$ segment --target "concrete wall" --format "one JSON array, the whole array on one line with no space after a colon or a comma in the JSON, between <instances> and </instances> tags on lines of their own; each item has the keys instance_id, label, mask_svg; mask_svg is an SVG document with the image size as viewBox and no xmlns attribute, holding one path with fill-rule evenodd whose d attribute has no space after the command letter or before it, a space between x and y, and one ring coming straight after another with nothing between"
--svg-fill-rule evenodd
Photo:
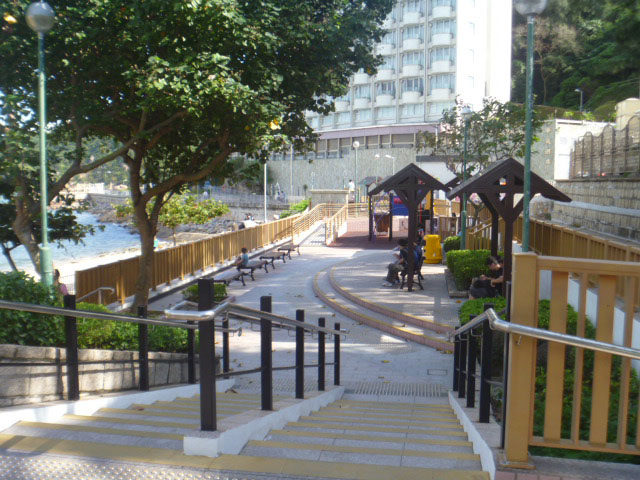
<instances>
[{"instance_id":1,"label":"concrete wall","mask_svg":"<svg viewBox=\"0 0 640 480\"><path fill-rule=\"evenodd\" d=\"M348 195L349 193L347 189L341 189L337 190L310 190L311 202L311 207L324 203L335 204L344 204L348 203Z\"/></svg>"},{"instance_id":2,"label":"concrete wall","mask_svg":"<svg viewBox=\"0 0 640 480\"><path fill-rule=\"evenodd\" d=\"M0 366L0 407L66 399L67 390L66 373L66 352L64 348L9 345L0 345L0 363L15 362L41 363L50 361L52 366L24 366L8 367ZM139 380L137 359L139 352L85 349L79 351L79 362L100 362L92 365L79 365L80 375L79 380L81 394L96 394L115 391L137 389ZM186 354L149 352L150 386L155 386L186 383L188 379ZM107 362L120 359L126 363L112 364ZM172 362L153 362L160 359Z\"/></svg>"}]
</instances>

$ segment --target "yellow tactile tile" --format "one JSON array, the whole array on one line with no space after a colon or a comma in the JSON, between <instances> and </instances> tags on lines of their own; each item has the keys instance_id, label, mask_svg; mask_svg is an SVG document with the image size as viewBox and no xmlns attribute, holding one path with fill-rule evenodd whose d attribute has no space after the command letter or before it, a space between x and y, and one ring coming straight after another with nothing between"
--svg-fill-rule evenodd
<instances>
[{"instance_id":1,"label":"yellow tactile tile","mask_svg":"<svg viewBox=\"0 0 640 480\"><path fill-rule=\"evenodd\" d=\"M348 410L357 411L372 411L370 412L380 411L396 413L417 414L426 414L431 415L435 414L440 415L455 415L453 409L447 406L444 408L414 408L402 406L380 405L382 406L365 405L361 405L341 402L343 403L334 403L323 408L328 409Z\"/></svg>"},{"instance_id":2,"label":"yellow tactile tile","mask_svg":"<svg viewBox=\"0 0 640 480\"><path fill-rule=\"evenodd\" d=\"M179 434L166 433L162 432L144 431L125 429L117 429L102 427L96 427L83 425L65 424L61 424L38 422L23 421L18 423L18 426L22 426L47 429L89 432L114 435L133 436L151 438L158 438L179 440L183 440L183 435Z\"/></svg>"},{"instance_id":3,"label":"yellow tactile tile","mask_svg":"<svg viewBox=\"0 0 640 480\"><path fill-rule=\"evenodd\" d=\"M84 421L90 421L108 423L115 423L132 424L150 426L164 427L186 429L195 429L199 427L199 425L195 423L190 423L168 422L151 420L126 418L99 416L87 416L71 414L67 414L62 418Z\"/></svg>"},{"instance_id":4,"label":"yellow tactile tile","mask_svg":"<svg viewBox=\"0 0 640 480\"><path fill-rule=\"evenodd\" d=\"M380 436L349 434L341 434L320 432L316 432L293 430L272 430L269 434L274 435L297 437L329 438L349 440L368 441L373 441L393 443L412 443L426 445L459 446L462 447L471 447L472 443L468 441L454 440L417 439L409 438L405 436L396 437L386 436Z\"/></svg>"},{"instance_id":5,"label":"yellow tactile tile","mask_svg":"<svg viewBox=\"0 0 640 480\"><path fill-rule=\"evenodd\" d=\"M369 420L360 418L343 419L344 422L369 424L374 423L378 425L391 426L416 426L437 428L458 429L462 429L462 426L457 422L453 422L434 420L428 422L422 421L389 421L374 419ZM317 419L324 420L328 416L323 416L315 414L311 416L303 416L298 419L301 421L313 421Z\"/></svg>"},{"instance_id":6,"label":"yellow tactile tile","mask_svg":"<svg viewBox=\"0 0 640 480\"><path fill-rule=\"evenodd\" d=\"M183 404L175 404L171 402L156 402L152 404L132 404L129 408L146 410L150 409L163 410L175 410L189 412L200 412L200 404L189 405ZM227 412L232 413L241 412L253 409L253 406L249 405L245 406L238 406L234 407L221 405L218 403L216 407L217 412Z\"/></svg>"},{"instance_id":7,"label":"yellow tactile tile","mask_svg":"<svg viewBox=\"0 0 640 480\"><path fill-rule=\"evenodd\" d=\"M317 416L333 416L356 417L369 417L385 419L410 420L438 421L449 422L460 422L455 415L426 414L422 413L418 415L408 414L404 415L400 415L384 412L350 411L346 411L343 409L322 409L312 415Z\"/></svg>"},{"instance_id":8,"label":"yellow tactile tile","mask_svg":"<svg viewBox=\"0 0 640 480\"><path fill-rule=\"evenodd\" d=\"M448 428L428 429L416 429L375 426L345 425L339 422L310 422L298 421L296 422L289 422L286 426L313 428L351 430L374 432L401 433L407 433L423 435L457 436L466 437L467 436L462 428L453 430Z\"/></svg>"},{"instance_id":9,"label":"yellow tactile tile","mask_svg":"<svg viewBox=\"0 0 640 480\"><path fill-rule=\"evenodd\" d=\"M470 453L454 452L441 452L421 451L406 449L393 449L329 445L306 443L294 443L275 441L266 441L250 440L247 445L253 446L284 449L292 449L315 450L336 452L378 455L405 456L462 460L480 461L479 455Z\"/></svg>"},{"instance_id":10,"label":"yellow tactile tile","mask_svg":"<svg viewBox=\"0 0 640 480\"><path fill-rule=\"evenodd\" d=\"M102 408L96 413L113 413L133 415L156 416L162 417L179 418L197 419L199 415L199 412L190 413L170 412L158 412L150 410L145 408L141 409L129 409L107 408Z\"/></svg>"}]
</instances>

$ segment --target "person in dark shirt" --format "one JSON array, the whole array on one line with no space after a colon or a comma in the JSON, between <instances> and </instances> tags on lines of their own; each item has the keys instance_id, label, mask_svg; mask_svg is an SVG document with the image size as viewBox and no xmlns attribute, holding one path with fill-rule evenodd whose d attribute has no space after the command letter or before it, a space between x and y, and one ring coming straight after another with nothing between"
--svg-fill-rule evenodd
<instances>
[{"instance_id":1,"label":"person in dark shirt","mask_svg":"<svg viewBox=\"0 0 640 480\"><path fill-rule=\"evenodd\" d=\"M408 240L404 238L398 241L398 251L394 253L395 261L389 264L385 283L382 285L389 287L400 283L399 274L408 264ZM413 249L414 259L414 264L415 266L421 257L421 252L419 248L414 245Z\"/></svg>"},{"instance_id":2,"label":"person in dark shirt","mask_svg":"<svg viewBox=\"0 0 640 480\"><path fill-rule=\"evenodd\" d=\"M493 257L489 257L487 261L489 268L488 275L482 275L479 277L472 280L472 284L469 290L469 296L471 299L482 298L487 298L494 297L501 294L502 290L503 276L503 264L500 258Z\"/></svg>"}]
</instances>

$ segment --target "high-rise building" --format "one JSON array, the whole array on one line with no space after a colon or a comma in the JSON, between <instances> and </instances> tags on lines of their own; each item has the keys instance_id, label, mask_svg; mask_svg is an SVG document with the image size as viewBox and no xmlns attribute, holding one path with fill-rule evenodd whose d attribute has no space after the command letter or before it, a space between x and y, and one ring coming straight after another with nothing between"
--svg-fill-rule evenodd
<instances>
[{"instance_id":1,"label":"high-rise building","mask_svg":"<svg viewBox=\"0 0 640 480\"><path fill-rule=\"evenodd\" d=\"M383 61L374 75L361 71L351 77L348 93L335 100L335 112L325 116L309 112L306 119L320 136L314 152L301 155L296 152L292 158L303 160L332 159L343 161L333 166L325 163L332 176L319 172L314 183L317 189L345 183L350 177L368 175L385 175L391 173L393 165L381 165L385 158L396 158L395 166L400 168L409 162L416 161L414 147L417 132L435 128L443 113L459 102L470 105L472 109L480 108L485 97L506 101L510 99L512 0L399 0L383 24L385 33L375 48ZM284 184L291 183L292 194L301 194L301 189L294 186L293 175L275 165L276 177L290 177ZM290 159L290 154L274 154L274 160ZM342 168L345 160L356 167ZM358 153L361 159L361 169L356 168ZM353 150L354 141L358 142L358 152ZM335 172L339 169L345 170L340 176ZM316 170L322 167L315 165L311 169ZM309 169L301 168L300 173Z\"/></svg>"}]
</instances>

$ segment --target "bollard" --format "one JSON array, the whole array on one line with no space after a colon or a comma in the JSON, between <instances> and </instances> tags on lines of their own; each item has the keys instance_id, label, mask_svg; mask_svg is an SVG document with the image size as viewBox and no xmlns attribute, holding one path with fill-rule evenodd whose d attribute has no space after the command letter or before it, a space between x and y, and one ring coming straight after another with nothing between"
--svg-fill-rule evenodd
<instances>
[{"instance_id":1,"label":"bollard","mask_svg":"<svg viewBox=\"0 0 640 480\"><path fill-rule=\"evenodd\" d=\"M149 391L149 367L148 344L149 346L148 337L148 324L138 324L139 359L139 390L144 391ZM138 317L146 317L147 311L147 306L138 306Z\"/></svg>"},{"instance_id":2,"label":"bollard","mask_svg":"<svg viewBox=\"0 0 640 480\"><path fill-rule=\"evenodd\" d=\"M295 398L300 399L304 399L304 331L302 327L296 327L296 352L295 389ZM296 310L296 320L304 323L304 310Z\"/></svg>"},{"instance_id":3,"label":"bollard","mask_svg":"<svg viewBox=\"0 0 640 480\"><path fill-rule=\"evenodd\" d=\"M260 327L261 343L261 406L262 410L273 410L272 363L272 325L270 320L261 319ZM260 299L260 310L271 313L272 309L272 300L271 296L262 296Z\"/></svg>"},{"instance_id":4,"label":"bollard","mask_svg":"<svg viewBox=\"0 0 640 480\"><path fill-rule=\"evenodd\" d=\"M318 332L318 391L325 391L325 365L326 361L325 352L325 332ZM325 318L318 318L318 326L325 328Z\"/></svg>"},{"instance_id":5,"label":"bollard","mask_svg":"<svg viewBox=\"0 0 640 480\"><path fill-rule=\"evenodd\" d=\"M340 384L340 334L335 334L334 337L334 385L339 386ZM336 331L340 331L340 323L335 323L334 327Z\"/></svg>"},{"instance_id":6,"label":"bollard","mask_svg":"<svg viewBox=\"0 0 640 480\"><path fill-rule=\"evenodd\" d=\"M68 400L79 400L79 371L78 348L77 321L76 317L69 317L65 316L65 338L66 352L67 380ZM63 304L65 308L72 310L76 310L76 299L75 295L65 295L63 298Z\"/></svg>"},{"instance_id":7,"label":"bollard","mask_svg":"<svg viewBox=\"0 0 640 480\"><path fill-rule=\"evenodd\" d=\"M201 430L206 431L213 431L217 430L216 403L215 362L215 336L214 323L213 319L208 321L201 321L198 323L199 335L199 356L200 378L200 404ZM198 281L199 293L198 310L203 311L212 309L214 305L214 295L213 280L209 279L201 279Z\"/></svg>"}]
</instances>

